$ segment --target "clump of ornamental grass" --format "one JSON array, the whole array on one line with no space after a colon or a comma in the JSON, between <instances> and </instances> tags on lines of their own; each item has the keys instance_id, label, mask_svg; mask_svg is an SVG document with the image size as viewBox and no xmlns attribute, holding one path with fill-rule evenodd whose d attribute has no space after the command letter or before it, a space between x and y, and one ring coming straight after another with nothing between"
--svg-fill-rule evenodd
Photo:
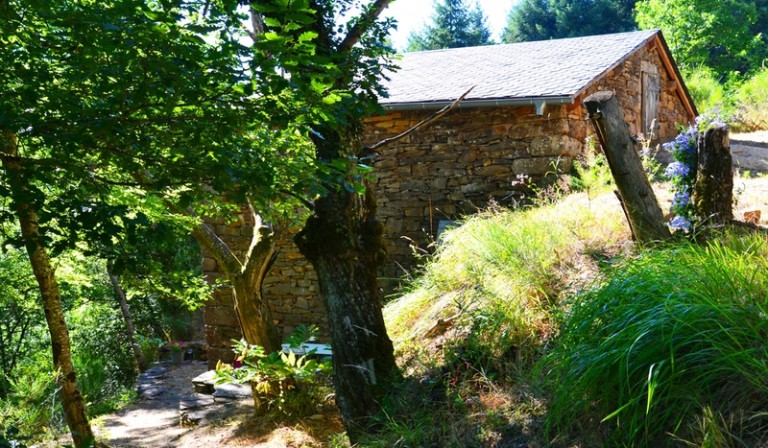
<instances>
[{"instance_id":1,"label":"clump of ornamental grass","mask_svg":"<svg viewBox=\"0 0 768 448\"><path fill-rule=\"evenodd\" d=\"M766 424L765 410L768 405L768 319L768 246L764 236L731 236L701 246L686 244L648 252L627 260L608 274L605 282L572 299L561 319L554 349L542 362L551 396L548 419L551 438L563 440L578 432L580 439L591 433L610 446L662 446L679 444L681 440L699 440L701 446L709 446L706 437L727 437L728 443L720 446L753 446L764 432L754 430ZM736 420L724 428L711 423Z\"/></svg>"}]
</instances>

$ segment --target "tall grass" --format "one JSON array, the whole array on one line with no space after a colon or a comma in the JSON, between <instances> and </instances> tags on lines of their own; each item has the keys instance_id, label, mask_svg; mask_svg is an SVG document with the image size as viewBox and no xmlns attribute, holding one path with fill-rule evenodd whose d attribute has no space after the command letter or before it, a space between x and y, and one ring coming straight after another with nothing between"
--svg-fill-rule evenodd
<instances>
[{"instance_id":1,"label":"tall grass","mask_svg":"<svg viewBox=\"0 0 768 448\"><path fill-rule=\"evenodd\" d=\"M768 130L768 68L763 68L752 77L739 86L734 95L735 110L731 126L734 130L744 132L763 130Z\"/></svg>"},{"instance_id":2,"label":"tall grass","mask_svg":"<svg viewBox=\"0 0 768 448\"><path fill-rule=\"evenodd\" d=\"M549 206L513 211L497 208L468 218L461 227L449 230L442 237L434 258L425 266L423 274L413 282L410 293L389 303L384 310L389 332L395 341L407 345L407 341L420 339L438 319L460 315L466 327L481 326L489 341L478 341L486 344L490 353L497 355L515 345L518 358L532 356L549 331L549 310L563 289L576 280L589 260L583 258L584 253L609 251L615 241L626 240L628 232L615 197L596 202L583 193L566 197Z\"/></svg>"},{"instance_id":3,"label":"tall grass","mask_svg":"<svg viewBox=\"0 0 768 448\"><path fill-rule=\"evenodd\" d=\"M768 302L765 295L768 290L768 246L764 236L740 237L732 236L703 246L688 244L651 252L629 259L611 272L606 282L576 297L563 316L555 349L542 364L550 370L546 382L552 386L548 421L554 434L593 430L605 437L602 442L612 446L665 446L693 439L694 446L707 446L704 440L716 433L721 438L728 434L729 447L755 436L754 425L766 421L757 411L768 407ZM729 429L714 423L736 418L738 424ZM728 432L736 427L741 428L738 435ZM745 446L756 446L754 440Z\"/></svg>"},{"instance_id":4,"label":"tall grass","mask_svg":"<svg viewBox=\"0 0 768 448\"><path fill-rule=\"evenodd\" d=\"M544 407L540 395L529 390L528 371L543 352L552 332L551 315L564 291L585 284L598 270L597 260L623 249L616 241L627 242L629 235L619 204L611 194L595 199L591 191L560 198L544 206L512 211L496 207L466 219L462 226L448 231L441 237L436 253L405 295L388 303L384 310L388 331L400 356L400 363L407 374L407 380L395 397L384 404L386 416L381 423L385 430L362 446L495 446L509 434L525 432L527 437L538 437Z\"/></svg>"},{"instance_id":5,"label":"tall grass","mask_svg":"<svg viewBox=\"0 0 768 448\"><path fill-rule=\"evenodd\" d=\"M705 66L700 66L684 74L685 82L697 108L701 112L707 111L718 107L723 108L726 99L725 88L717 78L713 70Z\"/></svg>"},{"instance_id":6,"label":"tall grass","mask_svg":"<svg viewBox=\"0 0 768 448\"><path fill-rule=\"evenodd\" d=\"M761 69L748 78L741 80L735 78L724 84L718 80L712 70L703 65L684 74L686 85L699 111L703 113L716 109L727 122L731 130L738 132L750 132L762 130L768 130L768 84L768 68Z\"/></svg>"}]
</instances>

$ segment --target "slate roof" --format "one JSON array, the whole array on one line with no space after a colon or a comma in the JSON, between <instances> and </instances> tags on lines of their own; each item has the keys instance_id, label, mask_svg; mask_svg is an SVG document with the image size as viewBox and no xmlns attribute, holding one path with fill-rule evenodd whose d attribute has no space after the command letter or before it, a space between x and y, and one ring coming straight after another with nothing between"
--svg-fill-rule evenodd
<instances>
[{"instance_id":1,"label":"slate roof","mask_svg":"<svg viewBox=\"0 0 768 448\"><path fill-rule=\"evenodd\" d=\"M503 100L571 99L592 82L649 41L659 31L653 30L574 38L407 53L397 63L400 69L389 75L390 80L384 82L390 96L381 100L383 106L393 108L414 105L425 106L453 101L471 87L476 86L463 103L468 105L474 101Z\"/></svg>"}]
</instances>

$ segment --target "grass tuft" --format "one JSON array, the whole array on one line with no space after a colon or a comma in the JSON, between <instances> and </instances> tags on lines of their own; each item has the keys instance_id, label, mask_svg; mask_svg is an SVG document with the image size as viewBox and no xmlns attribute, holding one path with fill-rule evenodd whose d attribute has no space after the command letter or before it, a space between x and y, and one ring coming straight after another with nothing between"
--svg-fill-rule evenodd
<instances>
[{"instance_id":1,"label":"grass tuft","mask_svg":"<svg viewBox=\"0 0 768 448\"><path fill-rule=\"evenodd\" d=\"M768 347L763 343L768 335L767 266L768 245L763 236L732 237L701 246L686 244L646 253L627 260L611 272L606 281L572 300L563 316L555 349L543 362L550 372L546 380L552 387L548 421L551 429L560 434L597 427L601 436L617 446L664 446L670 433L685 440L694 425L709 413L708 422L714 421L712 415L751 415L768 405ZM749 435L718 431L716 437L728 437L731 442ZM698 432L714 436L716 431L707 429Z\"/></svg>"}]
</instances>

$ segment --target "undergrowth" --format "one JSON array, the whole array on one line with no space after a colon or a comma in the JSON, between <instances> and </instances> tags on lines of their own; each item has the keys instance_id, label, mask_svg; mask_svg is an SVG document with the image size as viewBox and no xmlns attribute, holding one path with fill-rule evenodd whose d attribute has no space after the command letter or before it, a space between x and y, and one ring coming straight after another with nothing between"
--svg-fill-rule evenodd
<instances>
[{"instance_id":1,"label":"undergrowth","mask_svg":"<svg viewBox=\"0 0 768 448\"><path fill-rule=\"evenodd\" d=\"M622 251L629 235L619 207L612 196L595 197L593 189L583 193L559 198L550 205L513 211L496 207L467 219L461 227L446 231L434 256L424 268L423 274L414 281L408 294L389 303L385 309L388 331L394 341L407 377L393 396L384 406L386 413L382 418L382 432L361 446L493 446L504 441L517 440L525 446L542 446L545 399L533 386L531 369L545 351L553 333L552 314L565 294L588 283L599 271L601 262Z\"/></svg>"},{"instance_id":2,"label":"undergrowth","mask_svg":"<svg viewBox=\"0 0 768 448\"><path fill-rule=\"evenodd\" d=\"M768 441L763 430L768 421L764 410L768 404L768 349L765 345L768 328L766 293L768 289L768 247L764 236L726 236L702 246L685 243L631 257L610 271L605 281L569 301L561 322L555 348L545 360L546 384L550 386L549 427L552 438L570 434L583 441L586 435L600 441L602 446L678 446L686 440L692 446L761 446Z\"/></svg>"},{"instance_id":3,"label":"undergrowth","mask_svg":"<svg viewBox=\"0 0 768 448\"><path fill-rule=\"evenodd\" d=\"M567 195L547 204L513 211L496 208L466 219L462 226L445 232L436 251L404 295L388 303L383 312L406 378L383 404L384 412L379 419L379 432L359 445L366 447L487 447L491 446L566 447L666 446L719 447L767 446L768 369L766 307L768 245L764 236L711 233L707 244L679 242L637 254L618 203L608 192L598 195L588 187L585 193Z\"/></svg>"},{"instance_id":4,"label":"undergrowth","mask_svg":"<svg viewBox=\"0 0 768 448\"><path fill-rule=\"evenodd\" d=\"M738 132L750 132L762 130L768 130L768 110L765 106L768 102L768 69L762 68L748 78L742 80L732 79L725 83L716 77L712 70L705 67L700 67L685 74L686 84L700 112L706 112L715 110L727 121L729 129Z\"/></svg>"}]
</instances>

